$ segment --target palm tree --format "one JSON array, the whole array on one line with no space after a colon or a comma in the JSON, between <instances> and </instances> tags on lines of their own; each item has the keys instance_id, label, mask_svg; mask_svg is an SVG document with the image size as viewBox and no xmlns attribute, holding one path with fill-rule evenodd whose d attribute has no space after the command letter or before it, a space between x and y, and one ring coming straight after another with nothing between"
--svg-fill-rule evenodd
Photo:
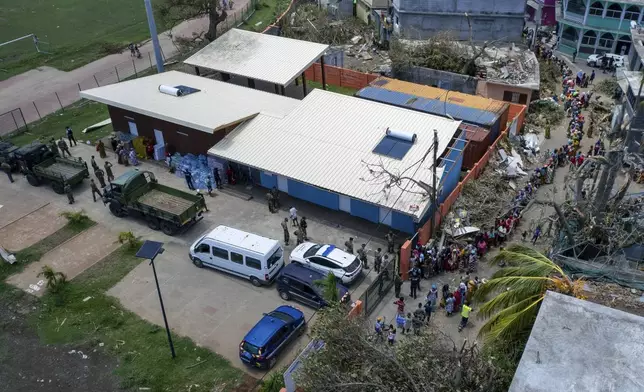
<instances>
[{"instance_id":1,"label":"palm tree","mask_svg":"<svg viewBox=\"0 0 644 392\"><path fill-rule=\"evenodd\" d=\"M330 303L336 303L340 301L339 292L336 282L336 276L332 273L328 273L326 277L322 279L314 281L315 285L322 289L322 295L325 300Z\"/></svg>"},{"instance_id":2,"label":"palm tree","mask_svg":"<svg viewBox=\"0 0 644 392\"><path fill-rule=\"evenodd\" d=\"M488 342L502 341L506 342L515 340L529 333L536 317L541 303L545 296L547 289L564 294L577 296L583 285L582 280L573 280L554 262L536 250L522 245L511 245L496 256L491 262L504 261L508 266L501 269L495 273L489 281L479 287L474 296L476 300L483 301L489 293L497 293L494 297L482 305L478 312L478 317L487 318L479 333Z\"/></svg>"},{"instance_id":3,"label":"palm tree","mask_svg":"<svg viewBox=\"0 0 644 392\"><path fill-rule=\"evenodd\" d=\"M47 282L45 286L53 292L57 292L63 285L67 283L67 278L65 274L61 272L57 272L53 270L50 266L44 265L41 271L38 275L38 277L43 277Z\"/></svg>"}]
</instances>

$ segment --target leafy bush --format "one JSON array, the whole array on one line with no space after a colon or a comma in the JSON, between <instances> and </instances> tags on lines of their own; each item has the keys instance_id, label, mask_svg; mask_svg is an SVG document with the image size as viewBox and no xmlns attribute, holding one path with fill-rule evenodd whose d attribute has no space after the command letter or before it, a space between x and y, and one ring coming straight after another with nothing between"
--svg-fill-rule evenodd
<instances>
[{"instance_id":1,"label":"leafy bush","mask_svg":"<svg viewBox=\"0 0 644 392\"><path fill-rule=\"evenodd\" d=\"M140 239L140 237L136 237L131 231L126 231L128 232L120 232L118 236L118 242L121 244L127 244L129 249L136 249L140 247L142 243Z\"/></svg>"},{"instance_id":2,"label":"leafy bush","mask_svg":"<svg viewBox=\"0 0 644 392\"><path fill-rule=\"evenodd\" d=\"M259 392L279 392L283 388L285 388L285 385L283 375L287 368L283 366L283 368L272 372L267 379L263 381L259 389Z\"/></svg>"},{"instance_id":3,"label":"leafy bush","mask_svg":"<svg viewBox=\"0 0 644 392\"><path fill-rule=\"evenodd\" d=\"M59 291L67 282L67 278L65 274L61 272L56 272L50 266L44 265L41 271L38 275L38 277L44 277L47 282L46 286L51 292L55 293Z\"/></svg>"},{"instance_id":4,"label":"leafy bush","mask_svg":"<svg viewBox=\"0 0 644 392\"><path fill-rule=\"evenodd\" d=\"M64 217L68 220L68 224L79 227L80 226L84 226L88 225L92 222L88 215L87 215L83 209L79 211L65 211L59 214Z\"/></svg>"}]
</instances>

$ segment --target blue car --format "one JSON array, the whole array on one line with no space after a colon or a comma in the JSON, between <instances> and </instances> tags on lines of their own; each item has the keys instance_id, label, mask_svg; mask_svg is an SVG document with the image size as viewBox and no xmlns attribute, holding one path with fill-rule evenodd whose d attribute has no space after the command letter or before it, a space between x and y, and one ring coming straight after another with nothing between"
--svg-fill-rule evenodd
<instances>
[{"instance_id":1,"label":"blue car","mask_svg":"<svg viewBox=\"0 0 644 392\"><path fill-rule=\"evenodd\" d=\"M239 347L239 351L240 359L247 365L262 369L269 369L273 367L277 361L277 358L287 345L304 331L306 324L305 318L303 312L291 306L283 305L268 313L247 333Z\"/></svg>"}]
</instances>

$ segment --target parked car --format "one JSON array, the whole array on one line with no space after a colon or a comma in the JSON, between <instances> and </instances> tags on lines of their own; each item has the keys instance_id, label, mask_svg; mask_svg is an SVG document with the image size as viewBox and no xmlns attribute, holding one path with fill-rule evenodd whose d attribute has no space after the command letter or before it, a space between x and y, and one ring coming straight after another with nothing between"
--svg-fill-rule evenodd
<instances>
[{"instance_id":1,"label":"parked car","mask_svg":"<svg viewBox=\"0 0 644 392\"><path fill-rule=\"evenodd\" d=\"M239 354L240 358L245 364L262 369L269 369L273 367L277 361L279 355L291 341L295 340L304 330L306 326L306 322L303 312L293 307L286 305L282 305L264 316L246 335L239 346Z\"/></svg>"},{"instance_id":2,"label":"parked car","mask_svg":"<svg viewBox=\"0 0 644 392\"><path fill-rule=\"evenodd\" d=\"M605 57L608 61L611 57L614 61L613 63L616 68L623 67L625 60L625 56L615 54L605 53L603 54L594 54L590 55L587 59L587 65L594 67L601 66Z\"/></svg>"},{"instance_id":3,"label":"parked car","mask_svg":"<svg viewBox=\"0 0 644 392\"><path fill-rule=\"evenodd\" d=\"M324 273L332 272L344 284L349 284L357 278L363 267L361 261L354 255L341 250L332 245L324 245L308 242L304 242L296 247L291 253L290 258L291 262L295 262L320 271Z\"/></svg>"},{"instance_id":4,"label":"parked car","mask_svg":"<svg viewBox=\"0 0 644 392\"><path fill-rule=\"evenodd\" d=\"M284 268L276 280L277 284L277 289L281 298L287 301L292 299L317 309L328 305L323 295L323 289L315 283L318 281L325 280L326 274L297 263L291 263ZM346 302L350 300L349 290L338 282L336 286L338 290L341 301Z\"/></svg>"},{"instance_id":5,"label":"parked car","mask_svg":"<svg viewBox=\"0 0 644 392\"><path fill-rule=\"evenodd\" d=\"M200 267L206 266L236 275L250 280L253 285L258 286L270 284L284 265L283 250L278 241L225 226L219 226L193 243L189 251L189 256L195 266Z\"/></svg>"}]
</instances>

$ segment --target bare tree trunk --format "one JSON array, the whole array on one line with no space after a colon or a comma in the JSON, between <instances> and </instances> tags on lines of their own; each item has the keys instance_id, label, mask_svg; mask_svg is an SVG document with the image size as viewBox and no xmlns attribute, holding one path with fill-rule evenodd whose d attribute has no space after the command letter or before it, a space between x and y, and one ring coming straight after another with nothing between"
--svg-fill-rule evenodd
<instances>
[{"instance_id":1,"label":"bare tree trunk","mask_svg":"<svg viewBox=\"0 0 644 392\"><path fill-rule=\"evenodd\" d=\"M608 154L609 165L604 166L597 190L594 207L598 215L604 213L607 206L607 203L613 188L619 168L619 158L621 154L619 151L610 151Z\"/></svg>"},{"instance_id":2,"label":"bare tree trunk","mask_svg":"<svg viewBox=\"0 0 644 392\"><path fill-rule=\"evenodd\" d=\"M214 4L208 9L209 22L209 26L208 31L205 36L209 42L213 42L217 37L217 29L218 25L226 19L227 15L226 10L222 9L221 13L218 13L216 8Z\"/></svg>"},{"instance_id":3,"label":"bare tree trunk","mask_svg":"<svg viewBox=\"0 0 644 392\"><path fill-rule=\"evenodd\" d=\"M573 235L569 225L558 203L552 202L553 206L558 216L561 223L561 225L565 232L568 238L567 241L570 244L574 243L573 242Z\"/></svg>"}]
</instances>

